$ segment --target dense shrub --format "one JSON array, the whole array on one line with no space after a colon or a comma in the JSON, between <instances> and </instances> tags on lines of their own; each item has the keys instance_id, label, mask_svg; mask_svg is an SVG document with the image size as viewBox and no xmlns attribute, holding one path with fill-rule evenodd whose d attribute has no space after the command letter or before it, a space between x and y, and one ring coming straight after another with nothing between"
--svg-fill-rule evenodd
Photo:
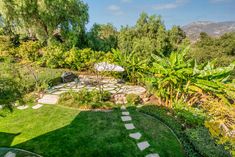
<instances>
[{"instance_id":1,"label":"dense shrub","mask_svg":"<svg viewBox=\"0 0 235 157\"><path fill-rule=\"evenodd\" d=\"M235 60L235 33L233 32L231 33L229 33L225 34L218 38L214 38L209 36L205 33L201 33L200 40L196 42L193 46L192 51L187 55L191 58L193 58L197 60L198 62L203 63L207 62L211 60L215 60L217 66L221 66L228 65L233 61Z\"/></svg>"},{"instance_id":2,"label":"dense shrub","mask_svg":"<svg viewBox=\"0 0 235 157\"><path fill-rule=\"evenodd\" d=\"M198 128L194 128L186 129L185 132L187 136L190 141L194 146L200 153L203 157L228 157L232 156L228 153L230 152L225 151L223 146L221 145L216 144L216 142L215 140L211 138L209 131L204 127L196 127Z\"/></svg>"},{"instance_id":3,"label":"dense shrub","mask_svg":"<svg viewBox=\"0 0 235 157\"><path fill-rule=\"evenodd\" d=\"M210 153L214 151L217 156L212 156L217 157L223 157L219 155L222 155L229 156L229 153L226 151L224 149L221 145L217 145L208 132L204 131L207 129L203 128L204 129L197 128L191 128L192 130L185 130L187 126L182 125L182 119L177 118L177 113L174 113L173 111L166 108L154 106L146 106L139 109L139 110L144 113L148 114L155 117L160 120L172 129L181 142L184 148L185 152L189 157L210 156L212 155L210 154ZM201 130L205 133L206 138L199 134ZM196 134L196 136L200 139L193 138L193 130ZM208 147L203 147L204 143L206 143ZM196 145L195 146L196 142L201 142ZM188 136L191 134L192 132L192 136ZM209 152L208 149L212 149Z\"/></svg>"},{"instance_id":4,"label":"dense shrub","mask_svg":"<svg viewBox=\"0 0 235 157\"><path fill-rule=\"evenodd\" d=\"M13 44L10 40L10 37L6 36L4 36L0 35L0 59L5 57L9 57L9 55L14 55L16 52Z\"/></svg>"},{"instance_id":5,"label":"dense shrub","mask_svg":"<svg viewBox=\"0 0 235 157\"><path fill-rule=\"evenodd\" d=\"M111 103L109 102L108 101L110 97L111 96L106 93L104 93L97 90L89 91L85 88L78 92L76 92L70 91L62 94L59 100L58 104L61 105L69 107L84 109L101 108L109 108L111 107Z\"/></svg>"},{"instance_id":6,"label":"dense shrub","mask_svg":"<svg viewBox=\"0 0 235 157\"><path fill-rule=\"evenodd\" d=\"M141 99L139 95L133 94L128 94L126 97L126 99L129 104L138 105L140 102L141 104Z\"/></svg>"},{"instance_id":7,"label":"dense shrub","mask_svg":"<svg viewBox=\"0 0 235 157\"><path fill-rule=\"evenodd\" d=\"M1 63L0 61L0 72L1 70L0 77L0 105L3 105L4 107L0 112L0 116L5 116L10 110L11 112L13 108L13 104L17 101L22 102L22 98L24 94L25 94L23 85L22 84L23 81L19 74L17 67L10 63Z\"/></svg>"},{"instance_id":8,"label":"dense shrub","mask_svg":"<svg viewBox=\"0 0 235 157\"><path fill-rule=\"evenodd\" d=\"M41 48L41 44L39 42L35 41L29 41L25 42L21 42L19 47L15 50L18 51L19 58L20 56L23 60L30 61L37 61L42 54L41 55L39 49Z\"/></svg>"},{"instance_id":9,"label":"dense shrub","mask_svg":"<svg viewBox=\"0 0 235 157\"><path fill-rule=\"evenodd\" d=\"M200 126L204 125L204 120L205 122L206 117L205 113L201 110L197 108L195 108L188 106L185 104L181 102L179 102L174 104L174 109L176 116L180 118L182 123L189 126Z\"/></svg>"},{"instance_id":10,"label":"dense shrub","mask_svg":"<svg viewBox=\"0 0 235 157\"><path fill-rule=\"evenodd\" d=\"M52 68L59 68L64 67L65 63L65 59L64 52L65 54L65 49L61 44L60 46L56 45L51 45L53 46L44 47L42 50L43 56L40 61L39 63L40 65L45 66Z\"/></svg>"}]
</instances>

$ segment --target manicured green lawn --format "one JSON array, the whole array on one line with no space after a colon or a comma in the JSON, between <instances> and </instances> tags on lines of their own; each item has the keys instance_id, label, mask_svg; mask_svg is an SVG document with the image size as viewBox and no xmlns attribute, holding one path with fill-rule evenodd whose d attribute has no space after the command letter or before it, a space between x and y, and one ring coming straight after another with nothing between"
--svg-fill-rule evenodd
<instances>
[{"instance_id":1,"label":"manicured green lawn","mask_svg":"<svg viewBox=\"0 0 235 157\"><path fill-rule=\"evenodd\" d=\"M147 140L152 146L142 152L137 148L136 143L137 141L129 137L129 133L134 132L135 131L127 131L121 119L121 111L117 109L111 112L106 113L102 112L80 112L76 110L68 109L56 106L44 106L38 110L29 109L22 111L17 110L12 114L5 118L0 118L0 147L13 147L20 148L34 152L47 157L87 157L96 156L119 157L144 156L149 153L154 152L158 152L161 157L184 157L180 144L170 130L157 120L135 111L134 109L130 109L130 112L133 119L133 122L137 129L142 133L142 137L139 141Z\"/></svg>"}]
</instances>

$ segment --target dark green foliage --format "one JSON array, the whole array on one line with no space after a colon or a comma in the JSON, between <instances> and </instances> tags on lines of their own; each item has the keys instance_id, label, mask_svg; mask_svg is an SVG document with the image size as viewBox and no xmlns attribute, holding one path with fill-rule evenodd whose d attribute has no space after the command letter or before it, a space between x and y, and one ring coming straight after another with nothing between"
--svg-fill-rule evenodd
<instances>
[{"instance_id":1,"label":"dark green foliage","mask_svg":"<svg viewBox=\"0 0 235 157\"><path fill-rule=\"evenodd\" d=\"M48 86L51 87L55 86L62 83L63 81L61 77L55 77L57 78L52 78L52 79L48 81Z\"/></svg>"},{"instance_id":2,"label":"dark green foliage","mask_svg":"<svg viewBox=\"0 0 235 157\"><path fill-rule=\"evenodd\" d=\"M92 49L92 50L99 51L104 51L106 52L111 51L112 48L117 48L117 44L118 42L117 37L118 39L118 33L116 29L113 25L108 23L109 24L104 25L94 24L90 31L87 33L88 47Z\"/></svg>"},{"instance_id":3,"label":"dark green foliage","mask_svg":"<svg viewBox=\"0 0 235 157\"><path fill-rule=\"evenodd\" d=\"M20 75L18 67L10 63L6 62L7 63L1 63L0 61L0 71L1 69L0 78L0 104L5 105L12 105L16 100L21 99L23 94L24 94L24 86L22 85L22 81L23 81Z\"/></svg>"},{"instance_id":4,"label":"dark green foliage","mask_svg":"<svg viewBox=\"0 0 235 157\"><path fill-rule=\"evenodd\" d=\"M130 104L137 105L141 103L141 99L139 95L133 94L128 94L126 97L128 103Z\"/></svg>"},{"instance_id":5,"label":"dark green foliage","mask_svg":"<svg viewBox=\"0 0 235 157\"><path fill-rule=\"evenodd\" d=\"M212 139L210 134L208 130L209 129L207 129L203 127L199 127L197 128L193 128L187 129L186 128L185 133L190 141L194 146L200 153L203 157L231 157L230 153L227 151L225 151L223 146L215 143L217 142L213 139Z\"/></svg>"},{"instance_id":6,"label":"dark green foliage","mask_svg":"<svg viewBox=\"0 0 235 157\"><path fill-rule=\"evenodd\" d=\"M154 106L146 106L139 109L139 111L140 111L155 117L160 120L172 129L179 139L183 145L184 147L185 153L190 157L211 156L210 152L215 152L214 157L221 157L224 155L229 157L230 156L228 152L224 150L223 146L219 145L217 145L213 139L211 137L207 129L205 128L194 128L186 129L188 125L189 126L195 125L194 122L190 125L191 121L188 121L186 125L182 126L182 122L184 122L184 118L182 116L181 118L176 116L178 112L173 112L173 111L166 108ZM193 135L190 138L189 135ZM194 138L193 136L194 133Z\"/></svg>"}]
</instances>

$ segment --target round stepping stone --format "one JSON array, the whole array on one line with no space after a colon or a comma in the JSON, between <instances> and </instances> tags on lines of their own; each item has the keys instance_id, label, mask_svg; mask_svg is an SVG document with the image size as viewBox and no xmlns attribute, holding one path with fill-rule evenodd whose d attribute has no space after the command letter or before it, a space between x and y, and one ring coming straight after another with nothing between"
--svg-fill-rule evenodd
<instances>
[{"instance_id":1,"label":"round stepping stone","mask_svg":"<svg viewBox=\"0 0 235 157\"><path fill-rule=\"evenodd\" d=\"M65 84L60 84L55 86L52 88L55 89L61 88L65 86Z\"/></svg>"},{"instance_id":2,"label":"round stepping stone","mask_svg":"<svg viewBox=\"0 0 235 157\"><path fill-rule=\"evenodd\" d=\"M126 108L123 104L121 107L121 110L126 110Z\"/></svg>"},{"instance_id":3,"label":"round stepping stone","mask_svg":"<svg viewBox=\"0 0 235 157\"><path fill-rule=\"evenodd\" d=\"M44 105L40 104L38 104L34 106L33 105L32 109L38 109L42 107Z\"/></svg>"},{"instance_id":4,"label":"round stepping stone","mask_svg":"<svg viewBox=\"0 0 235 157\"><path fill-rule=\"evenodd\" d=\"M160 157L159 154L155 153L156 154L149 154L144 157Z\"/></svg>"},{"instance_id":5,"label":"round stepping stone","mask_svg":"<svg viewBox=\"0 0 235 157\"><path fill-rule=\"evenodd\" d=\"M142 151L149 147L151 145L146 141L142 142L141 142L137 144L138 148Z\"/></svg>"},{"instance_id":6,"label":"round stepping stone","mask_svg":"<svg viewBox=\"0 0 235 157\"><path fill-rule=\"evenodd\" d=\"M135 139L138 140L140 139L142 135L140 134L142 133L136 132L138 133L133 133L129 134L130 137Z\"/></svg>"},{"instance_id":7,"label":"round stepping stone","mask_svg":"<svg viewBox=\"0 0 235 157\"><path fill-rule=\"evenodd\" d=\"M121 119L123 119L121 120L125 122L126 121L131 121L133 119L129 116L122 116Z\"/></svg>"},{"instance_id":8,"label":"round stepping stone","mask_svg":"<svg viewBox=\"0 0 235 157\"><path fill-rule=\"evenodd\" d=\"M49 95L45 95L40 99L38 101L39 104L49 104L53 105L56 104L59 98L59 96L55 95L51 95L47 94Z\"/></svg>"},{"instance_id":9,"label":"round stepping stone","mask_svg":"<svg viewBox=\"0 0 235 157\"><path fill-rule=\"evenodd\" d=\"M65 93L67 91L56 91L52 93L51 94L59 95Z\"/></svg>"},{"instance_id":10,"label":"round stepping stone","mask_svg":"<svg viewBox=\"0 0 235 157\"><path fill-rule=\"evenodd\" d=\"M22 110L24 110L28 108L30 106L26 105L22 105L24 106L18 106L17 109Z\"/></svg>"},{"instance_id":11,"label":"round stepping stone","mask_svg":"<svg viewBox=\"0 0 235 157\"><path fill-rule=\"evenodd\" d=\"M135 128L135 126L131 123L127 124L125 124L125 128L128 130L136 129Z\"/></svg>"},{"instance_id":12,"label":"round stepping stone","mask_svg":"<svg viewBox=\"0 0 235 157\"><path fill-rule=\"evenodd\" d=\"M129 116L129 112L122 112L122 115L127 116Z\"/></svg>"},{"instance_id":13,"label":"round stepping stone","mask_svg":"<svg viewBox=\"0 0 235 157\"><path fill-rule=\"evenodd\" d=\"M10 151L11 152L7 152L4 156L5 157L16 157L16 154Z\"/></svg>"}]
</instances>

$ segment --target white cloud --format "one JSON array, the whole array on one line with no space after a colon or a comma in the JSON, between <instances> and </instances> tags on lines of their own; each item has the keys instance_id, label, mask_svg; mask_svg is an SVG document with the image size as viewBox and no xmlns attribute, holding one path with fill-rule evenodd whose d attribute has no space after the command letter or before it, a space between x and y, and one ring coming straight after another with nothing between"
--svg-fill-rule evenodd
<instances>
[{"instance_id":1,"label":"white cloud","mask_svg":"<svg viewBox=\"0 0 235 157\"><path fill-rule=\"evenodd\" d=\"M121 0L121 2L125 3L129 3L133 1L131 0Z\"/></svg>"},{"instance_id":2,"label":"white cloud","mask_svg":"<svg viewBox=\"0 0 235 157\"><path fill-rule=\"evenodd\" d=\"M109 5L107 9L113 14L116 15L122 15L123 13L123 12L119 6L115 5L110 5L110 7Z\"/></svg>"},{"instance_id":3,"label":"white cloud","mask_svg":"<svg viewBox=\"0 0 235 157\"><path fill-rule=\"evenodd\" d=\"M160 4L153 7L156 11L157 10L172 9L177 8L183 5L189 1L187 0L177 0L171 3Z\"/></svg>"}]
</instances>

